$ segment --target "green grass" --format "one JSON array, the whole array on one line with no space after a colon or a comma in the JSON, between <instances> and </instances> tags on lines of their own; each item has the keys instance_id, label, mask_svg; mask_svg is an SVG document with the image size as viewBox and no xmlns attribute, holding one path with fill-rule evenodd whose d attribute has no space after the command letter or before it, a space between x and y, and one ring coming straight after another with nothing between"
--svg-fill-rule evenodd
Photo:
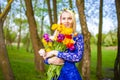
<instances>
[{"instance_id":1,"label":"green grass","mask_svg":"<svg viewBox=\"0 0 120 80\"><path fill-rule=\"evenodd\" d=\"M109 50L108 50L104 47L102 47L102 73L103 77L109 78L113 78L113 71L110 70L114 68L114 61L116 57L117 50L111 50L113 49ZM91 48L91 80L97 80L96 75L96 66L97 62L96 64L97 60L97 47L94 45L92 45Z\"/></svg>"},{"instance_id":2,"label":"green grass","mask_svg":"<svg viewBox=\"0 0 120 80\"><path fill-rule=\"evenodd\" d=\"M16 47L10 48L8 46L8 54L11 65L15 78L15 80L40 80L39 77L39 76L35 70L34 61L34 54L33 53L29 53L24 50L26 49L21 48L23 49L17 50ZM4 80L2 79L0 78L0 80ZM1 78L1 74L0 76Z\"/></svg>"},{"instance_id":3,"label":"green grass","mask_svg":"<svg viewBox=\"0 0 120 80\"><path fill-rule=\"evenodd\" d=\"M21 48L23 49L17 50L16 47L10 48L9 46L8 48L8 54L11 65L15 78L15 80L40 80L40 75L35 71L34 60L34 55L33 53L29 53L24 50L26 49ZM109 69L113 69L114 65L114 61L116 56L117 50L106 50L103 46L102 51L103 51L102 53L103 57L102 62L103 63L102 66L103 77L113 77L113 72L108 70ZM91 55L91 80L97 80L96 77L96 63L97 59L96 61L97 57L96 59L97 53L97 49L95 45L92 45L91 48L91 52L92 50ZM3 77L2 73L1 72L1 67L0 70L0 80L4 80Z\"/></svg>"}]
</instances>

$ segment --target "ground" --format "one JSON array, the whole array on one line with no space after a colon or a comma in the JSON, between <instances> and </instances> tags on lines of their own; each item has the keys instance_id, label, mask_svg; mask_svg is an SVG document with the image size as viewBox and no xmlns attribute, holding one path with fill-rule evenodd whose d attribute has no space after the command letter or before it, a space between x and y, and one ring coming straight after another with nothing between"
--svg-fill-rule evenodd
<instances>
[{"instance_id":1,"label":"ground","mask_svg":"<svg viewBox=\"0 0 120 80\"><path fill-rule=\"evenodd\" d=\"M117 46L108 46L110 47L105 47L105 49L110 50L117 50Z\"/></svg>"}]
</instances>

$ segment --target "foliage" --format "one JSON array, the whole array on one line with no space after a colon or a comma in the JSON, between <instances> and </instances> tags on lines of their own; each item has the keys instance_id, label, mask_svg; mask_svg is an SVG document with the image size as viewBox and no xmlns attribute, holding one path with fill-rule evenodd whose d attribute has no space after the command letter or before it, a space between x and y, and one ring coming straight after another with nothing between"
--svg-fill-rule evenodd
<instances>
[{"instance_id":1,"label":"foliage","mask_svg":"<svg viewBox=\"0 0 120 80\"><path fill-rule=\"evenodd\" d=\"M110 31L106 34L102 34L102 45L105 46L116 46L118 42L117 41L117 32L115 31ZM96 34L95 38L93 35L91 38L91 43L94 43L94 41L97 41L98 34Z\"/></svg>"},{"instance_id":2,"label":"foliage","mask_svg":"<svg viewBox=\"0 0 120 80\"><path fill-rule=\"evenodd\" d=\"M103 47L102 45L102 69L103 77L106 78L113 78L113 73L114 75L113 71L114 65L114 61L116 56L117 50L114 50L114 47L112 50L110 47L110 49L106 47ZM97 55L96 52L97 54L97 49L96 45L91 45L91 80L97 80L96 75L96 71L97 59Z\"/></svg>"},{"instance_id":3,"label":"foliage","mask_svg":"<svg viewBox=\"0 0 120 80\"><path fill-rule=\"evenodd\" d=\"M12 33L14 29L18 28L18 27L20 23L21 21L22 23L22 30L21 28L22 35L21 35L22 37L26 35L27 35L27 33L29 29L27 23L25 12L26 8L25 10L25 5L24 1L20 0L15 0L12 5L11 8L10 14L8 15L10 24L11 25L15 24L14 25L13 27L12 25ZM40 0L32 0L33 7L34 11L34 15L36 19L38 25L38 29L36 29L40 32L41 30L40 29L42 22L41 24L41 19L44 15L44 19L43 23L45 23L41 26L43 26L43 33L50 33L50 27L48 26L49 24L48 15L48 11L46 1L44 4L44 0L38 1ZM99 8L98 4L99 6L99 2L98 0L88 1L90 0L85 0L85 10L87 22L88 23L88 27L92 25L89 25L89 23L93 23L93 25L98 26L98 21L97 21L99 16L98 13ZM115 24L116 22L116 13L114 4L114 0L110 1L111 2L107 1L104 1L104 9L103 7L104 11L103 16L106 17L110 17L108 18L112 19L114 25L117 25ZM67 7L65 8L69 8L69 0L57 0L57 9L58 15L61 9ZM74 8L73 6L73 8L76 14L76 18L78 14L76 7L75 0L72 0ZM8 1L1 1L1 5L2 11L6 5L6 2ZM106 43L107 39L104 43L104 37L103 39L103 46L104 44L108 46L109 46L109 43ZM91 41L93 43L97 41L96 37L95 36L95 41L93 37ZM112 44L117 44L116 41ZM20 11L20 7L21 9L21 14ZM77 18L77 22L79 22L78 20ZM7 22L4 23L7 24ZM21 15L22 17L19 16ZM92 4L92 8L91 6ZM78 24L77 26L79 26ZM96 31L95 29L94 31ZM17 30L16 32L18 32ZM91 30L90 32L92 32ZM51 4L52 6L52 3Z\"/></svg>"},{"instance_id":4,"label":"foliage","mask_svg":"<svg viewBox=\"0 0 120 80\"><path fill-rule=\"evenodd\" d=\"M29 32L27 31L28 27L27 20L22 18L23 17L19 18L14 18L14 20L13 20L15 24L19 29L21 26L21 31L20 30L20 29L17 30L18 32L25 32L22 34L27 33ZM23 34L22 36L24 36Z\"/></svg>"},{"instance_id":5,"label":"foliage","mask_svg":"<svg viewBox=\"0 0 120 80\"><path fill-rule=\"evenodd\" d=\"M117 32L111 32L110 30L110 32L106 34L106 36L104 40L104 44L102 45L107 46L116 46L117 44Z\"/></svg>"},{"instance_id":6,"label":"foliage","mask_svg":"<svg viewBox=\"0 0 120 80\"><path fill-rule=\"evenodd\" d=\"M24 48L20 48L20 50L17 50L16 46L15 48L14 46L11 50L11 47L6 48L8 49L8 53L10 60L10 61L13 71L15 78L15 80L44 80L42 79L41 79L40 75L36 72L34 62L34 55L35 54L31 53L26 52L25 48L23 47Z\"/></svg>"},{"instance_id":7,"label":"foliage","mask_svg":"<svg viewBox=\"0 0 120 80\"><path fill-rule=\"evenodd\" d=\"M14 42L16 38L17 34L16 36L16 32L14 32L6 27L4 27L5 41L6 39L7 44L10 44Z\"/></svg>"},{"instance_id":8,"label":"foliage","mask_svg":"<svg viewBox=\"0 0 120 80\"><path fill-rule=\"evenodd\" d=\"M42 78L46 78L46 76L42 74L40 74L35 71L34 60L34 55L35 54L26 52L24 48L20 48L20 50L17 50L16 47L13 47L11 50L11 47L9 47L7 48L10 61L13 71L15 78L15 80L46 80ZM114 63L114 61L116 54L117 51L115 50L109 49L111 50L107 50L106 47L102 47L103 49L102 48L103 52L102 51L103 55L103 61L102 59L103 64L102 68L103 72L102 70L103 74L103 77L107 77L109 78L113 77L113 71L112 71L108 69L113 69ZM96 80L96 59L97 61L96 55L97 57L96 53L97 53L96 45L91 45L91 52L92 50L91 57L91 80ZM0 80L3 80L2 74L1 67L0 70ZM46 67L47 69L47 66ZM46 72L45 73L46 75Z\"/></svg>"},{"instance_id":9,"label":"foliage","mask_svg":"<svg viewBox=\"0 0 120 80\"><path fill-rule=\"evenodd\" d=\"M97 38L95 36L91 36L90 43L91 44L97 44Z\"/></svg>"},{"instance_id":10,"label":"foliage","mask_svg":"<svg viewBox=\"0 0 120 80\"><path fill-rule=\"evenodd\" d=\"M22 39L23 46L25 47L27 52L33 52L32 43L31 44L30 34L28 32Z\"/></svg>"}]
</instances>

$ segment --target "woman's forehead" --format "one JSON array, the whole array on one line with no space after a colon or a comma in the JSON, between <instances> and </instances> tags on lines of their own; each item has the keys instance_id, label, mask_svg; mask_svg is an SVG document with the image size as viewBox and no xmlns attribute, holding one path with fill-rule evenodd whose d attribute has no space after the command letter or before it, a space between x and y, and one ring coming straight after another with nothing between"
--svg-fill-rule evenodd
<instances>
[{"instance_id":1,"label":"woman's forehead","mask_svg":"<svg viewBox=\"0 0 120 80\"><path fill-rule=\"evenodd\" d=\"M72 16L69 12L65 11L60 15L65 16L67 16L72 17Z\"/></svg>"}]
</instances>

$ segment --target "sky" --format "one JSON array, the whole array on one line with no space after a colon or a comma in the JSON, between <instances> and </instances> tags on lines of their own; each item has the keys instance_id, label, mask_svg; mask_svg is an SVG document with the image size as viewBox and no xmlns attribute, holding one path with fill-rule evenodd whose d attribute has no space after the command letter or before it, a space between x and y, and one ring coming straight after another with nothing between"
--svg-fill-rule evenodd
<instances>
[{"instance_id":1,"label":"sky","mask_svg":"<svg viewBox=\"0 0 120 80\"><path fill-rule=\"evenodd\" d=\"M114 0L103 0L103 21L102 28L103 26L102 32L105 33L109 32L110 30L114 30L117 26L117 25L116 10L114 9L116 9L115 6ZM94 0L84 0L86 1L85 7L86 7L85 13L86 13L88 27L91 33L95 34L98 33L99 19L99 0L95 0L94 4L92 1ZM87 1L88 1L90 2L88 4ZM92 17L87 17L89 16L90 16ZM93 13L95 14L92 14Z\"/></svg>"},{"instance_id":2,"label":"sky","mask_svg":"<svg viewBox=\"0 0 120 80\"><path fill-rule=\"evenodd\" d=\"M98 33L99 19L99 0L85 0L85 12L87 23L88 28L90 32L94 35ZM117 26L117 22L116 13L114 0L103 0L104 4L103 2L103 25L102 23L103 27L103 33L106 33L110 31L111 30L115 29ZM76 12L77 27L77 29L75 30L79 31L81 30L80 26L79 17L76 5L76 1L75 3L76 0L72 0L75 2L73 3L75 14ZM68 5L67 0L65 0L63 1L67 3L60 3L57 5L61 7L58 8L58 12L62 9L60 8L64 8L68 7ZM8 0L0 0L0 5L6 5L6 1ZM48 15L46 15L44 23L48 23L49 25ZM19 16L18 14L17 16Z\"/></svg>"},{"instance_id":3,"label":"sky","mask_svg":"<svg viewBox=\"0 0 120 80\"><path fill-rule=\"evenodd\" d=\"M87 23L88 30L94 35L96 35L98 33L99 21L99 1L101 0L85 0L85 12ZM111 30L114 30L117 26L116 9L115 11L116 7L115 9L115 4L114 0L103 0L103 22L102 27L103 27L102 31L103 33L107 33ZM79 18L77 7L75 7L74 10L76 14L77 27L76 31L77 30L78 32L81 31L80 23ZM61 8L68 7L68 4L64 5L64 7ZM74 6L76 6L76 2L74 2L73 5ZM46 20L48 20L48 18L46 15ZM62 6L63 6L62 4L58 4ZM68 0L64 0L65 2ZM76 0L72 0L74 1L75 1Z\"/></svg>"}]
</instances>

